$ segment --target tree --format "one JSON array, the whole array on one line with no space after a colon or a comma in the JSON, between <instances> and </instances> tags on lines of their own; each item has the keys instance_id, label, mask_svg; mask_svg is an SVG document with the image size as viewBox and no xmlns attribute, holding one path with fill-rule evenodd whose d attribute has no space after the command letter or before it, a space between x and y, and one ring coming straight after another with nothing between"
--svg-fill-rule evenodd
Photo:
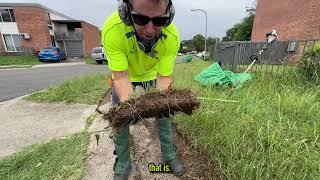
<instances>
[{"instance_id":1,"label":"tree","mask_svg":"<svg viewBox=\"0 0 320 180\"><path fill-rule=\"evenodd\" d=\"M183 53L188 52L196 50L196 51L200 52L204 50L205 40L204 36L200 34L196 34L198 35L194 36L192 40L184 40L181 42L181 46L184 46L179 51ZM208 49L212 48L215 44L217 40L217 38L212 37L208 37L207 40L207 49Z\"/></svg>"},{"instance_id":2,"label":"tree","mask_svg":"<svg viewBox=\"0 0 320 180\"><path fill-rule=\"evenodd\" d=\"M211 48L216 44L217 40L217 38L216 38L211 37L207 38L207 49L210 48Z\"/></svg>"},{"instance_id":3,"label":"tree","mask_svg":"<svg viewBox=\"0 0 320 180\"><path fill-rule=\"evenodd\" d=\"M203 51L204 49L205 41L205 37L203 35L199 34L197 34L197 35L193 37L193 39L192 43L194 47L196 50L196 51L200 52L198 51Z\"/></svg>"},{"instance_id":4,"label":"tree","mask_svg":"<svg viewBox=\"0 0 320 180\"><path fill-rule=\"evenodd\" d=\"M182 41L181 42L181 46L183 47L181 47L179 52L184 53L190 52L194 50L195 50L195 49L192 43L192 40L184 40Z\"/></svg>"},{"instance_id":5,"label":"tree","mask_svg":"<svg viewBox=\"0 0 320 180\"><path fill-rule=\"evenodd\" d=\"M222 38L222 41L249 41L251 40L251 36L252 30L255 14L255 8L254 8L250 7L252 8L247 8L246 11L248 14L241 22L236 24L231 28L226 31L226 36ZM254 5L253 5L254 7L256 6Z\"/></svg>"}]
</instances>

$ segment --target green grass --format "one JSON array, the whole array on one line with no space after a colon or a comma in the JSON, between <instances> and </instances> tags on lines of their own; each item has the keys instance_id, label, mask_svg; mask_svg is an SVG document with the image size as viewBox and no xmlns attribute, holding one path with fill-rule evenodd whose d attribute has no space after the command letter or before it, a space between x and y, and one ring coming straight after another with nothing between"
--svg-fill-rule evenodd
<instances>
[{"instance_id":1,"label":"green grass","mask_svg":"<svg viewBox=\"0 0 320 180\"><path fill-rule=\"evenodd\" d=\"M196 144L210 154L211 157L217 161L223 173L230 179L320 179L320 121L320 87L302 81L291 73L280 76L274 76L267 73L257 73L252 80L229 96L225 88L218 87L203 87L193 80L194 76L210 65L210 62L196 61L187 64L183 63L176 66L174 76L174 87L179 88L190 88L200 96L216 99L224 99L240 101L237 103L222 102L213 100L201 100L201 107L191 117L180 114L176 116L175 120L182 129L194 139ZM106 76L103 72L94 76L84 76L79 79L68 81L59 86L50 87L46 92L36 93L28 98L32 100L50 102L80 103L95 104L107 88Z\"/></svg>"},{"instance_id":2,"label":"green grass","mask_svg":"<svg viewBox=\"0 0 320 180\"><path fill-rule=\"evenodd\" d=\"M73 104L77 103L82 104L96 104L101 97L104 93L109 88L107 82L107 73L98 73L94 75L84 75L72 80L65 81L64 83L59 85L51 86L45 91L41 91L33 94L24 99L37 102L61 103L60 102L68 104Z\"/></svg>"},{"instance_id":3,"label":"green grass","mask_svg":"<svg viewBox=\"0 0 320 180\"><path fill-rule=\"evenodd\" d=\"M41 64L41 63L37 58L36 56L0 56L0 66L3 65L34 65Z\"/></svg>"},{"instance_id":4,"label":"green grass","mask_svg":"<svg viewBox=\"0 0 320 180\"><path fill-rule=\"evenodd\" d=\"M254 64L250 69L248 72L251 73L267 73L280 75L280 76L284 74L289 74L291 75L297 71L297 66L296 64L278 65L274 65L258 64ZM241 73L245 71L249 66L250 65L238 65L237 68L237 72L239 72Z\"/></svg>"},{"instance_id":5,"label":"green grass","mask_svg":"<svg viewBox=\"0 0 320 180\"><path fill-rule=\"evenodd\" d=\"M89 142L90 136L88 132L84 131L61 139L53 140L44 144L31 146L19 152L7 157L0 159L0 179L82 179L84 175L84 160L85 156L86 148Z\"/></svg>"},{"instance_id":6,"label":"green grass","mask_svg":"<svg viewBox=\"0 0 320 180\"><path fill-rule=\"evenodd\" d=\"M90 56L86 56L84 59L86 64L92 64L96 65L97 64L95 60L93 60Z\"/></svg>"},{"instance_id":7,"label":"green grass","mask_svg":"<svg viewBox=\"0 0 320 180\"><path fill-rule=\"evenodd\" d=\"M198 96L221 99L226 99L240 101L236 103L221 102L213 100L202 100L200 109L198 110L190 117L181 114L176 116L175 120L183 130L195 140L196 144L210 154L219 164L223 173L230 179L320 179L320 121L320 87L305 83L289 76L285 78L281 78L261 73L256 76L242 88L236 91L228 97L225 89L218 87L201 87L198 83L193 80L194 76L199 73L205 68L210 65L202 61L189 64L182 64L175 67L174 84L176 88L190 88L198 94Z\"/></svg>"}]
</instances>

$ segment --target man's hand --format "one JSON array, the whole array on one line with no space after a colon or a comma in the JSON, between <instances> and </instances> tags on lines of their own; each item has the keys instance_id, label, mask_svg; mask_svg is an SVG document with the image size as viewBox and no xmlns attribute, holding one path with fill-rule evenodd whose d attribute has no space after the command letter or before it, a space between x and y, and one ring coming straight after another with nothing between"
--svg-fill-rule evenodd
<instances>
[{"instance_id":1,"label":"man's hand","mask_svg":"<svg viewBox=\"0 0 320 180\"><path fill-rule=\"evenodd\" d=\"M157 85L156 85L158 90L163 91L161 90L166 90L170 88L172 81L171 77L169 76L164 76L158 75L157 80Z\"/></svg>"},{"instance_id":2,"label":"man's hand","mask_svg":"<svg viewBox=\"0 0 320 180\"><path fill-rule=\"evenodd\" d=\"M128 71L119 71L117 72L115 71L113 72L114 76L114 81L113 83L116 93L117 96L121 102L126 101L129 97L130 94L132 94L132 85L129 79L129 76Z\"/></svg>"}]
</instances>

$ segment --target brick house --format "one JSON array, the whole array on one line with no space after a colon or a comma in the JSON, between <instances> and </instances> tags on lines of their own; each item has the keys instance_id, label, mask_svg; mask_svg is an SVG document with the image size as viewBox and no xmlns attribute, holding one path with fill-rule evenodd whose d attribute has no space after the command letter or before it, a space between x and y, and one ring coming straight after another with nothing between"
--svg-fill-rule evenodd
<instances>
[{"instance_id":1,"label":"brick house","mask_svg":"<svg viewBox=\"0 0 320 180\"><path fill-rule=\"evenodd\" d=\"M257 5L251 39L252 41L265 40L265 34L273 29L276 29L279 35L279 40L301 40L320 39L320 0L259 0Z\"/></svg>"},{"instance_id":2,"label":"brick house","mask_svg":"<svg viewBox=\"0 0 320 180\"><path fill-rule=\"evenodd\" d=\"M100 46L101 43L100 32L99 28L87 22L80 20L76 20L39 4L29 3L0 3L0 55L14 55L22 51L29 49L33 49L37 52L42 48L53 46L59 47L70 57L80 57L89 55L92 48Z\"/></svg>"}]
</instances>

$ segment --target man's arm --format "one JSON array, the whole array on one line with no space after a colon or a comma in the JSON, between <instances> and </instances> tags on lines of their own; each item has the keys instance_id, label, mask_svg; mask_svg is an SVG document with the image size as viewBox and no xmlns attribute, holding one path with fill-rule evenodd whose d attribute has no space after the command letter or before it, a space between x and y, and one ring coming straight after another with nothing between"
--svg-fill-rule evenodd
<instances>
[{"instance_id":1,"label":"man's arm","mask_svg":"<svg viewBox=\"0 0 320 180\"><path fill-rule=\"evenodd\" d=\"M158 75L157 80L157 86L156 84L157 89L161 91L161 90L165 90L169 88L171 84L172 80L170 76L164 76Z\"/></svg>"},{"instance_id":2,"label":"man's arm","mask_svg":"<svg viewBox=\"0 0 320 180\"><path fill-rule=\"evenodd\" d=\"M116 94L120 101L124 101L128 99L129 99L129 95L132 94L133 89L132 86L131 81L130 83L128 71L117 71L119 72L113 71L114 77L113 85L114 85L115 90Z\"/></svg>"}]
</instances>

